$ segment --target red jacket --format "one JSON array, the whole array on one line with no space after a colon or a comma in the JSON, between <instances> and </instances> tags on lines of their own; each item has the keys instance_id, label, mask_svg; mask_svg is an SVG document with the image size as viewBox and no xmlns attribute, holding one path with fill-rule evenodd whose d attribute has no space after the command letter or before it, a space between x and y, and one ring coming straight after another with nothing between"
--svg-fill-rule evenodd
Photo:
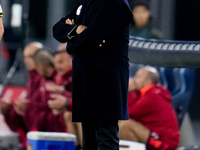
<instances>
[{"instance_id":1,"label":"red jacket","mask_svg":"<svg viewBox=\"0 0 200 150\"><path fill-rule=\"evenodd\" d=\"M33 121L35 117L35 113L34 112L36 108L37 108L39 104L38 100L40 99L40 92L39 87L40 89L41 82L43 79L44 78L40 75L34 70L35 71L30 71L30 74L27 86L27 98L29 101L25 115L23 116L23 120L28 130L28 131L32 130L33 126Z\"/></svg>"},{"instance_id":2,"label":"red jacket","mask_svg":"<svg viewBox=\"0 0 200 150\"><path fill-rule=\"evenodd\" d=\"M53 92L47 90L46 85L51 82L55 82L56 72L54 72L51 77L45 79L45 78L42 79L40 83L40 88L39 86L38 94L39 98L35 99L34 102L34 108L33 112L35 115L32 122L33 122L32 131L33 129L41 131L60 132L65 132L66 130L66 126L65 126L62 113L58 115L54 115L51 109L51 107L50 109L47 102L52 98L50 96Z\"/></svg>"},{"instance_id":3,"label":"red jacket","mask_svg":"<svg viewBox=\"0 0 200 150\"><path fill-rule=\"evenodd\" d=\"M29 72L29 78L27 86L27 98L29 101L27 108L27 110L24 116L23 117L17 114L14 109L12 104L10 105L10 109L9 114L7 114L5 118L6 122L11 129L11 130L16 131L19 129L21 130L28 131L29 131L32 125L32 121L35 116L32 112L37 106L33 105L35 104L35 99L38 99L39 97L38 92L39 94L39 90L40 83L42 79L42 75L41 77L35 70Z\"/></svg>"},{"instance_id":4,"label":"red jacket","mask_svg":"<svg viewBox=\"0 0 200 150\"><path fill-rule=\"evenodd\" d=\"M171 146L169 147L175 148L178 146L179 142L179 130L178 123L175 112L173 108L170 103L171 101L171 95L168 90L166 90L163 86L159 85L149 85L152 87L149 87L144 93L144 89L142 89L143 93L139 92L133 92L129 93L128 99L129 113L129 117L132 119L137 121L141 123L148 128L153 132L156 132L160 137L162 141L167 143Z\"/></svg>"},{"instance_id":5,"label":"red jacket","mask_svg":"<svg viewBox=\"0 0 200 150\"><path fill-rule=\"evenodd\" d=\"M58 75L56 77L56 84L61 85L59 86L64 86L65 92L61 95L64 95L68 100L69 98L70 103L69 101L70 106L66 109L70 111L72 110L72 67L66 74L61 77L62 76Z\"/></svg>"}]
</instances>

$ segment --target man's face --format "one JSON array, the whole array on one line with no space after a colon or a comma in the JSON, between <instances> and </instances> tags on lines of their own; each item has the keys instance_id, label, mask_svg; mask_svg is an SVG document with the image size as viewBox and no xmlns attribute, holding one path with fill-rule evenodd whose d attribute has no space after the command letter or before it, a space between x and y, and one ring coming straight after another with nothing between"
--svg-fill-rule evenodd
<instances>
[{"instance_id":1,"label":"man's face","mask_svg":"<svg viewBox=\"0 0 200 150\"><path fill-rule=\"evenodd\" d=\"M30 53L24 53L24 60L27 70L29 70L30 71L35 69L35 65L34 61L32 57L32 54Z\"/></svg>"},{"instance_id":2,"label":"man's face","mask_svg":"<svg viewBox=\"0 0 200 150\"><path fill-rule=\"evenodd\" d=\"M55 68L58 74L61 76L65 75L71 68L72 66L72 60L71 56L64 52L63 52L59 54L57 54L54 58L54 60Z\"/></svg>"},{"instance_id":3,"label":"man's face","mask_svg":"<svg viewBox=\"0 0 200 150\"><path fill-rule=\"evenodd\" d=\"M142 6L136 6L133 10L133 14L134 20L136 24L136 26L140 28L144 26L148 23L150 16L150 12L146 7Z\"/></svg>"},{"instance_id":4,"label":"man's face","mask_svg":"<svg viewBox=\"0 0 200 150\"><path fill-rule=\"evenodd\" d=\"M134 91L135 91L136 86L135 88L135 82L134 84L133 78L129 78L129 85L128 90L129 92Z\"/></svg>"},{"instance_id":5,"label":"man's face","mask_svg":"<svg viewBox=\"0 0 200 150\"><path fill-rule=\"evenodd\" d=\"M46 78L47 76L48 78L47 73L47 68L40 64L41 65L36 66L36 70L38 73L39 74L44 77Z\"/></svg>"},{"instance_id":6,"label":"man's face","mask_svg":"<svg viewBox=\"0 0 200 150\"><path fill-rule=\"evenodd\" d=\"M133 79L132 81L134 85L135 90L139 90L146 86L149 82L148 75L148 71L144 69L140 69L136 74Z\"/></svg>"}]
</instances>

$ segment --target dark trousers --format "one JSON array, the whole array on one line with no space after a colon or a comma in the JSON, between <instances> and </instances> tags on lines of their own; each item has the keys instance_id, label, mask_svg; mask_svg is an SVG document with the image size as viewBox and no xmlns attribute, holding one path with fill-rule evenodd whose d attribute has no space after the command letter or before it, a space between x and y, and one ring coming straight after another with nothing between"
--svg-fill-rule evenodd
<instances>
[{"instance_id":1,"label":"dark trousers","mask_svg":"<svg viewBox=\"0 0 200 150\"><path fill-rule=\"evenodd\" d=\"M106 122L92 123L86 122L88 123L82 123L83 139L83 150L119 150L119 138L118 133L119 129L118 125L118 121L114 121L110 122Z\"/></svg>"}]
</instances>

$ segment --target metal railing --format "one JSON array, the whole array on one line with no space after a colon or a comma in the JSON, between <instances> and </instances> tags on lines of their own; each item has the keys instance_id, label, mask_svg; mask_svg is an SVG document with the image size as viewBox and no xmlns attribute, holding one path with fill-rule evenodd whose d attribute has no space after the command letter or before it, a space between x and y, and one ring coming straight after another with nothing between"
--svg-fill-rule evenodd
<instances>
[{"instance_id":1,"label":"metal railing","mask_svg":"<svg viewBox=\"0 0 200 150\"><path fill-rule=\"evenodd\" d=\"M150 40L134 37L130 37L129 50L129 56L130 62L132 62L138 64L150 65L160 67L169 67L178 68L182 67L187 68L200 68L200 41L178 41L160 40L156 40L150 39Z\"/></svg>"}]
</instances>

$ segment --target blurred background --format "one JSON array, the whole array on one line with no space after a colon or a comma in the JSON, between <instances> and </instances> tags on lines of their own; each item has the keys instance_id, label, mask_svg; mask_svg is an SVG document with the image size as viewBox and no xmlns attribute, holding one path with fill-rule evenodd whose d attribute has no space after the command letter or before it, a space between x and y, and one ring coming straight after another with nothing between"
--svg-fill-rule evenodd
<instances>
[{"instance_id":1,"label":"blurred background","mask_svg":"<svg viewBox=\"0 0 200 150\"><path fill-rule=\"evenodd\" d=\"M35 41L39 41L51 48L52 52L56 49L59 43L52 37L52 27L60 18L65 16L73 7L77 0L0 0L4 12L3 21L5 32L1 43L0 44L0 84L5 83L6 76L16 59L19 58L18 66L11 80L8 84L14 86L22 87L26 86L27 74L22 57L23 47L30 42ZM150 9L155 25L163 34L163 40L169 40L194 41L200 41L200 0L150 0ZM195 87L188 112L185 117L181 131L182 135L181 144L187 146L200 143L200 108L199 110L200 104L200 70L196 68ZM13 4L19 4L21 8L14 8ZM18 24L13 24L12 19L17 19ZM131 3L135 0L128 0Z\"/></svg>"}]
</instances>

